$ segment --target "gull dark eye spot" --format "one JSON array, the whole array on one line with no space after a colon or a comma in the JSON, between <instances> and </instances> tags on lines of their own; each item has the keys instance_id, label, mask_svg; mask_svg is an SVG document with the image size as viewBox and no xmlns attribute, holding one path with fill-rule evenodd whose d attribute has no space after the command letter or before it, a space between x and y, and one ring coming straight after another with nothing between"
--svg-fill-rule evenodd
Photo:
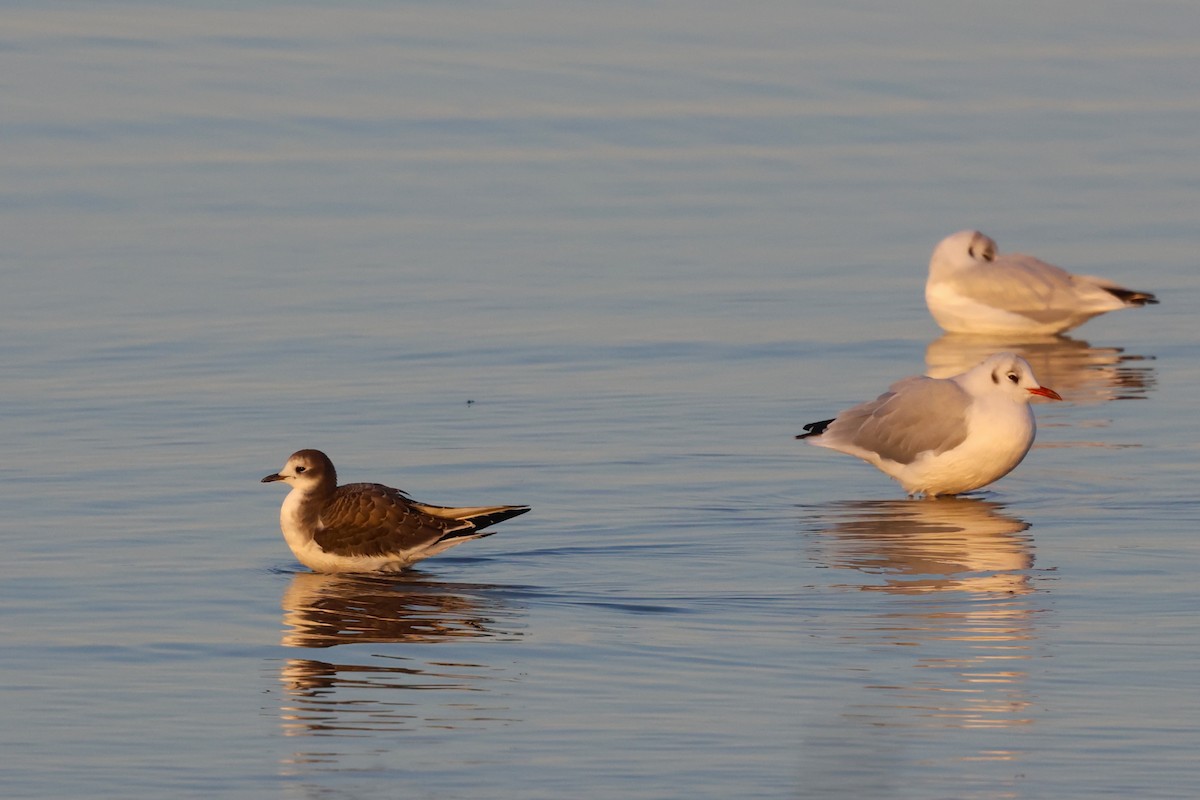
<instances>
[{"instance_id":1,"label":"gull dark eye spot","mask_svg":"<svg viewBox=\"0 0 1200 800\"><path fill-rule=\"evenodd\" d=\"M981 260L986 262L990 262L994 260L995 254L993 243L985 238L978 238L968 246L968 254L973 259Z\"/></svg>"},{"instance_id":2,"label":"gull dark eye spot","mask_svg":"<svg viewBox=\"0 0 1200 800\"><path fill-rule=\"evenodd\" d=\"M1015 372L1009 372L1006 377L1014 384L1019 383L1019 375Z\"/></svg>"},{"instance_id":3,"label":"gull dark eye spot","mask_svg":"<svg viewBox=\"0 0 1200 800\"><path fill-rule=\"evenodd\" d=\"M298 474L304 473L305 472L307 468L303 466L297 466L294 471Z\"/></svg>"},{"instance_id":4,"label":"gull dark eye spot","mask_svg":"<svg viewBox=\"0 0 1200 800\"><path fill-rule=\"evenodd\" d=\"M999 372L994 371L991 376L994 383L998 385L1000 382Z\"/></svg>"}]
</instances>

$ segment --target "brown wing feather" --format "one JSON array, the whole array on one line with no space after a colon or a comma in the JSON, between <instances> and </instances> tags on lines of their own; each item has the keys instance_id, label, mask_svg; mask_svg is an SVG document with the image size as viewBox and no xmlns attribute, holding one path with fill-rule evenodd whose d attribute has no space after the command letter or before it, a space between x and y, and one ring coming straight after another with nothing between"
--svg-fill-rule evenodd
<instances>
[{"instance_id":1,"label":"brown wing feather","mask_svg":"<svg viewBox=\"0 0 1200 800\"><path fill-rule=\"evenodd\" d=\"M437 518L421 512L398 490L378 484L349 484L338 488L320 514L322 527L313 538L325 551L342 555L375 556L423 549L449 534L472 531L474 527L470 522Z\"/></svg>"}]
</instances>

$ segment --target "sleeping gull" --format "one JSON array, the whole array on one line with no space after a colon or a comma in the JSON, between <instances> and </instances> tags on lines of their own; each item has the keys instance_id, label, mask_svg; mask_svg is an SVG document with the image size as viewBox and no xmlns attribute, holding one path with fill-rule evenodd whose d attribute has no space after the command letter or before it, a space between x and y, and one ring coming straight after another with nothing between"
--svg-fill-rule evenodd
<instances>
[{"instance_id":1,"label":"sleeping gull","mask_svg":"<svg viewBox=\"0 0 1200 800\"><path fill-rule=\"evenodd\" d=\"M1078 326L1097 315L1121 308L1158 303L1153 294L1130 290L1101 278L1073 274L1026 254L998 254L995 241L978 231L964 230L947 237L935 249L931 258L926 290L927 305L938 324L949 332L985 334L1057 334Z\"/></svg>"},{"instance_id":2,"label":"sleeping gull","mask_svg":"<svg viewBox=\"0 0 1200 800\"><path fill-rule=\"evenodd\" d=\"M338 486L334 465L323 451L308 449L294 452L280 471L262 478L262 482L284 481L293 487L281 506L280 523L284 537L297 560L317 572L395 572L461 543L493 534L482 529L531 510L526 506L442 507L414 502L402 491L379 484L361 483Z\"/></svg>"},{"instance_id":3,"label":"sleeping gull","mask_svg":"<svg viewBox=\"0 0 1200 800\"><path fill-rule=\"evenodd\" d=\"M1054 390L1040 386L1026 360L1012 353L997 353L966 372L946 379L912 376L897 382L876 399L847 409L834 418L807 424L796 438L859 457L898 481L909 495L952 495L984 487L1007 474L1020 463L1032 445L1036 428L1029 402L1034 395L1062 400Z\"/></svg>"}]
</instances>

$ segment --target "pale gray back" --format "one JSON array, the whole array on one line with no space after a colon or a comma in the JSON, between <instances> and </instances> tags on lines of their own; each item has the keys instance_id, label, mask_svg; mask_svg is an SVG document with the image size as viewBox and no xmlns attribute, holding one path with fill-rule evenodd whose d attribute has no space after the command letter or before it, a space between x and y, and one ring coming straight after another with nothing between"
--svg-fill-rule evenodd
<instances>
[{"instance_id":1,"label":"pale gray back","mask_svg":"<svg viewBox=\"0 0 1200 800\"><path fill-rule=\"evenodd\" d=\"M876 399L851 408L839 414L823 435L828 442L851 445L897 463L908 464L927 451L939 454L960 445L967 436L967 410L972 398L954 381L915 376L894 383L889 391Z\"/></svg>"}]
</instances>

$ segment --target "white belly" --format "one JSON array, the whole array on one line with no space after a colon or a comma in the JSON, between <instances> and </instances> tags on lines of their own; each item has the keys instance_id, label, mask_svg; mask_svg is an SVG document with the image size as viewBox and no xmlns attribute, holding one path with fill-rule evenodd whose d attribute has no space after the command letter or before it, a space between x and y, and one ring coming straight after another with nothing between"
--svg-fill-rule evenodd
<instances>
[{"instance_id":1,"label":"white belly","mask_svg":"<svg viewBox=\"0 0 1200 800\"><path fill-rule=\"evenodd\" d=\"M402 555L359 556L341 556L326 552L314 539L317 530L310 525L305 524L301 510L305 496L294 489L286 497L281 507L280 524L283 536L293 554L302 564L317 572L327 573L348 572L383 572L400 571L421 557L406 558Z\"/></svg>"}]
</instances>

